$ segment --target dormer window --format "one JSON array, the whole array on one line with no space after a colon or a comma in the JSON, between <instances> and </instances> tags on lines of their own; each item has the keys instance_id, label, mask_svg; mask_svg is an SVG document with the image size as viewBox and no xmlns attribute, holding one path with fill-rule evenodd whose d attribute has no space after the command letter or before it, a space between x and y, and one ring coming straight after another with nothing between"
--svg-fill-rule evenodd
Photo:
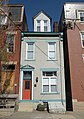
<instances>
[{"instance_id":1,"label":"dormer window","mask_svg":"<svg viewBox=\"0 0 84 119\"><path fill-rule=\"evenodd\" d=\"M47 32L48 28L47 29L48 26L47 25L48 21L46 20L44 20L44 32Z\"/></svg>"},{"instance_id":2,"label":"dormer window","mask_svg":"<svg viewBox=\"0 0 84 119\"><path fill-rule=\"evenodd\" d=\"M6 16L2 14L0 14L0 25L5 25L7 22L7 16Z\"/></svg>"},{"instance_id":3,"label":"dormer window","mask_svg":"<svg viewBox=\"0 0 84 119\"><path fill-rule=\"evenodd\" d=\"M34 31L37 32L51 32L51 18L44 12L43 11L39 12L35 17L34 15Z\"/></svg>"},{"instance_id":4,"label":"dormer window","mask_svg":"<svg viewBox=\"0 0 84 119\"><path fill-rule=\"evenodd\" d=\"M40 32L41 27L40 29L41 26L40 25L40 20L37 20L37 32Z\"/></svg>"}]
</instances>

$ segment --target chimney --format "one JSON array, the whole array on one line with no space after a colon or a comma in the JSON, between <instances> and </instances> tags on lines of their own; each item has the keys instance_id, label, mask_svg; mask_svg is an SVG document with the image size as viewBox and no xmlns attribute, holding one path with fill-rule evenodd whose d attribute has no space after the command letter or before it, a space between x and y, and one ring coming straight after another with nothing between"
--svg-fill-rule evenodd
<instances>
[{"instance_id":1,"label":"chimney","mask_svg":"<svg viewBox=\"0 0 84 119\"><path fill-rule=\"evenodd\" d=\"M58 32L58 22L54 22L53 27L53 32Z\"/></svg>"}]
</instances>

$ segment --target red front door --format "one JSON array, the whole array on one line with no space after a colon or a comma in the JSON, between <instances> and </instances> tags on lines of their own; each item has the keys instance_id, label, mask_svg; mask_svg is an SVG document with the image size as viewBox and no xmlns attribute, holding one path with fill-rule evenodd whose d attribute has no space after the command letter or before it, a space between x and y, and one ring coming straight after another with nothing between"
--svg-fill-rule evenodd
<instances>
[{"instance_id":1,"label":"red front door","mask_svg":"<svg viewBox=\"0 0 84 119\"><path fill-rule=\"evenodd\" d=\"M31 100L32 90L32 81L30 80L23 80L23 99Z\"/></svg>"}]
</instances>

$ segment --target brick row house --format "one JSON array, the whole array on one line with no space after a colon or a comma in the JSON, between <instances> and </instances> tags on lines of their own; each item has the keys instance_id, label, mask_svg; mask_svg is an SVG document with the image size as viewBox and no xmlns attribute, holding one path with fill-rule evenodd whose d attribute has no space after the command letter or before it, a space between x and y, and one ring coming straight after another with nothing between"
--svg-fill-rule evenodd
<instances>
[{"instance_id":1,"label":"brick row house","mask_svg":"<svg viewBox=\"0 0 84 119\"><path fill-rule=\"evenodd\" d=\"M21 41L21 31L26 31L28 30L24 7L23 5L9 5L7 6L2 7L4 8L0 8L0 30L2 30L3 31L2 36L3 41L1 42L4 42L0 44L0 46L2 49L5 45L5 54L1 54L7 59L4 61L0 61L1 77L1 89L2 93L12 94L11 95L17 94L18 97L19 91L19 82L20 66L20 57ZM5 30L1 29L4 28Z\"/></svg>"},{"instance_id":2,"label":"brick row house","mask_svg":"<svg viewBox=\"0 0 84 119\"><path fill-rule=\"evenodd\" d=\"M84 2L74 2L76 3L70 2L68 2L64 4L63 9L60 20L59 25L60 31L63 31L64 37L64 57L65 73L65 77L66 93L66 103L69 111L72 107L72 105L71 98L73 102L84 102ZM74 105L76 103L73 103L73 107ZM68 103L69 102L71 103Z\"/></svg>"}]
</instances>

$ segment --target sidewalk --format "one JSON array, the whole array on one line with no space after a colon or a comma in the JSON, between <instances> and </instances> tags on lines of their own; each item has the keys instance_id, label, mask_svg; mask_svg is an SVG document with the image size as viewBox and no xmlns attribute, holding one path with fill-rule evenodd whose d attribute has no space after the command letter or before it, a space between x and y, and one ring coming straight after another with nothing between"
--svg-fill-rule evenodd
<instances>
[{"instance_id":1,"label":"sidewalk","mask_svg":"<svg viewBox=\"0 0 84 119\"><path fill-rule=\"evenodd\" d=\"M76 110L72 112L67 112L64 114L53 114L49 113L46 111L38 111L34 110L33 112L21 112L17 111L19 112L14 112L14 108L7 108L9 109L2 108L4 109L0 109L0 119L84 119L84 110Z\"/></svg>"},{"instance_id":2,"label":"sidewalk","mask_svg":"<svg viewBox=\"0 0 84 119\"><path fill-rule=\"evenodd\" d=\"M46 112L38 111L34 111L32 112L16 112L8 118L11 119L84 119L84 111L77 111L71 112L67 112L64 114L52 114L45 111Z\"/></svg>"}]
</instances>

